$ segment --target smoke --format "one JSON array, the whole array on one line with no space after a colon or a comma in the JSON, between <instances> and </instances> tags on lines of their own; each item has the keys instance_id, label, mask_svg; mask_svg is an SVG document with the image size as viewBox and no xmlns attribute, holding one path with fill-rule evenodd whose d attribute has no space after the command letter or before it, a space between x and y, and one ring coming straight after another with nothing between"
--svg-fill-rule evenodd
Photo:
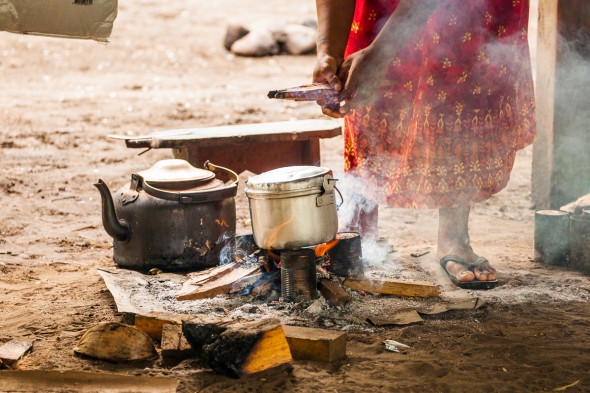
<instances>
[{"instance_id":1,"label":"smoke","mask_svg":"<svg viewBox=\"0 0 590 393\"><path fill-rule=\"evenodd\" d=\"M558 50L555 80L555 111L553 125L553 131L554 157L552 179L552 198L555 209L590 192L590 148L590 23L586 22L586 26L576 25L576 21L568 20L565 14L558 42ZM590 18L590 7L586 5L586 18ZM538 96L542 94L540 90Z\"/></svg>"},{"instance_id":2,"label":"smoke","mask_svg":"<svg viewBox=\"0 0 590 393\"><path fill-rule=\"evenodd\" d=\"M395 265L390 255L391 251L387 242L381 242L376 238L378 229L378 222L377 218L378 204L367 195L363 193L364 188L362 179L352 174L337 173L335 177L339 179L337 186L342 196L342 202L339 206L338 213L339 232L356 232L361 234L362 244L362 253L363 265L367 268L392 269Z\"/></svg>"},{"instance_id":3,"label":"smoke","mask_svg":"<svg viewBox=\"0 0 590 393\"><path fill-rule=\"evenodd\" d=\"M223 265L235 262L243 263L244 262L248 263L257 261L257 256L254 252L258 249L256 246L252 235L247 235L235 236L235 233L231 231L225 231L216 242L216 247L222 247L219 253L219 265Z\"/></svg>"},{"instance_id":4,"label":"smoke","mask_svg":"<svg viewBox=\"0 0 590 393\"><path fill-rule=\"evenodd\" d=\"M385 242L380 242L373 238L367 238L362 241L363 266L367 269L376 269L390 271L396 270L397 266L397 263L392 254L391 247Z\"/></svg>"}]
</instances>

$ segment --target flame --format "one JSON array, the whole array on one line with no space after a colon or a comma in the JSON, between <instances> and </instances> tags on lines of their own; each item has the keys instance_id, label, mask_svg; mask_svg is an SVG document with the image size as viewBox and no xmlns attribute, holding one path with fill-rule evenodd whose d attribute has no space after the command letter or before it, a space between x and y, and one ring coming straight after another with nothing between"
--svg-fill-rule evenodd
<instances>
[{"instance_id":1,"label":"flame","mask_svg":"<svg viewBox=\"0 0 590 393\"><path fill-rule=\"evenodd\" d=\"M325 253L335 246L340 240L341 239L335 239L331 241L330 242L321 244L315 247L315 253L316 257L321 257L325 255Z\"/></svg>"},{"instance_id":2,"label":"flame","mask_svg":"<svg viewBox=\"0 0 590 393\"><path fill-rule=\"evenodd\" d=\"M292 222L294 218L294 213L290 218L276 227L270 234L267 238L263 239L263 248L266 249L271 256L276 259L279 259L279 256L273 252L271 247L275 243L278 236L280 232L284 227Z\"/></svg>"}]
</instances>

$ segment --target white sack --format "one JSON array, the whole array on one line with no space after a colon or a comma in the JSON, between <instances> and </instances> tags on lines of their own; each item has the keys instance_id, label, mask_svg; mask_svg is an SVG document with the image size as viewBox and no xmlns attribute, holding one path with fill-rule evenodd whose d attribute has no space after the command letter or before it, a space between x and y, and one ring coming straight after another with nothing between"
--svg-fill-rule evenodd
<instances>
[{"instance_id":1,"label":"white sack","mask_svg":"<svg viewBox=\"0 0 590 393\"><path fill-rule=\"evenodd\" d=\"M16 33L62 37L92 39L101 42L107 42L112 30L113 23L117 15L117 0L0 0L0 31L6 31Z\"/></svg>"}]
</instances>

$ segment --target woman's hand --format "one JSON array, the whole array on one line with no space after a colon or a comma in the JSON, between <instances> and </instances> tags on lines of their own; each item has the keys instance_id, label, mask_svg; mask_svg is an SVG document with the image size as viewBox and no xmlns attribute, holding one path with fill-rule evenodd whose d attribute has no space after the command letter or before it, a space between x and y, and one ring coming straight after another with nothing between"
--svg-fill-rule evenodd
<instances>
[{"instance_id":1,"label":"woman's hand","mask_svg":"<svg viewBox=\"0 0 590 393\"><path fill-rule=\"evenodd\" d=\"M339 92L343 89L343 84L341 80L338 76L339 69L343 62L343 60L327 54L319 54L313 75L313 82L318 83L326 83ZM326 115L335 118L340 118L344 115L340 113L339 108L324 102L318 102L322 109L322 112Z\"/></svg>"},{"instance_id":2,"label":"woman's hand","mask_svg":"<svg viewBox=\"0 0 590 393\"><path fill-rule=\"evenodd\" d=\"M387 68L387 61L380 61L373 48L371 46L352 54L344 61L337 74L339 80L345 81L345 85L340 97L346 102L341 106L340 111L342 115L347 114L353 109L373 104L376 99L379 88L384 79Z\"/></svg>"}]
</instances>

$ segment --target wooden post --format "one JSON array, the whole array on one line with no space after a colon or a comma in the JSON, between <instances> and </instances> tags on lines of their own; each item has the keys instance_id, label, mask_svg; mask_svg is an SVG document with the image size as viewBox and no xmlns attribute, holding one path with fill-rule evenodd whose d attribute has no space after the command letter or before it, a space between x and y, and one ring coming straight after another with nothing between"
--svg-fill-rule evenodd
<instances>
[{"instance_id":1,"label":"wooden post","mask_svg":"<svg viewBox=\"0 0 590 393\"><path fill-rule=\"evenodd\" d=\"M533 151L533 172L532 177L533 199L537 209L555 209L574 200L590 191L590 153L590 118L587 114L587 107L590 100L590 3L586 0L541 0L539 4L539 11L536 94L537 108L537 126L538 134Z\"/></svg>"},{"instance_id":2,"label":"wooden post","mask_svg":"<svg viewBox=\"0 0 590 393\"><path fill-rule=\"evenodd\" d=\"M551 176L553 163L554 131L553 125L554 117L555 78L557 39L557 6L558 0L540 0L538 7L538 22L536 76L535 92L536 106L537 136L533 149L532 191L535 206L539 209L548 209L551 204Z\"/></svg>"}]
</instances>

